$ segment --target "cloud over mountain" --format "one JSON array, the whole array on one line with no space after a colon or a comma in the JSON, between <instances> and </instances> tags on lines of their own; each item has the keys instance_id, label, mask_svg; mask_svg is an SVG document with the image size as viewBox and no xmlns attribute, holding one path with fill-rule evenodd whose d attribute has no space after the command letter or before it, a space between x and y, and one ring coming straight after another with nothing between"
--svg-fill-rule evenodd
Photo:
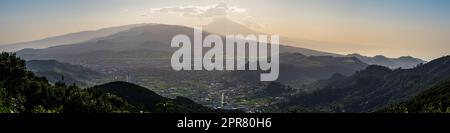
<instances>
[{"instance_id":1,"label":"cloud over mountain","mask_svg":"<svg viewBox=\"0 0 450 133\"><path fill-rule=\"evenodd\" d=\"M203 6L195 6L191 5L187 6L173 6L169 7L153 8L150 10L154 13L172 13L179 14L186 17L197 17L202 18L223 17L228 15L226 14L233 13L239 13L246 12L246 10L247 9L234 6L229 6L225 3L218 3L218 4Z\"/></svg>"}]
</instances>

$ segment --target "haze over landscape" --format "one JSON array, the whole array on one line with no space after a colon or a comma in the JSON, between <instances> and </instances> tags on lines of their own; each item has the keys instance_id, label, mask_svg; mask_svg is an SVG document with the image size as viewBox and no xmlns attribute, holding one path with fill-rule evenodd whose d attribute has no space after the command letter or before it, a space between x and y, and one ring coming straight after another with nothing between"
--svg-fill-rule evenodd
<instances>
[{"instance_id":1,"label":"haze over landscape","mask_svg":"<svg viewBox=\"0 0 450 133\"><path fill-rule=\"evenodd\" d=\"M279 34L287 38L293 38L299 43L287 44L290 45L346 55L354 53L371 56L382 55L389 57L412 56L427 60L438 58L450 52L448 45L450 41L450 29L448 25L450 18L446 13L450 11L449 2L445 0L437 0L432 2L417 0L408 1L370 0L346 0L342 1L328 0L317 1L313 0L282 0L270 1L248 0L244 1L230 0L173 0L167 1L149 0L133 0L129 1L117 0L98 0L94 1L86 0L69 1L51 0L34 1L14 0L4 0L0 6L0 44L4 45L41 39L65 34L131 24L152 23L193 26L202 26L218 19L225 18L239 23L253 30L273 34Z\"/></svg>"},{"instance_id":2,"label":"haze over landscape","mask_svg":"<svg viewBox=\"0 0 450 133\"><path fill-rule=\"evenodd\" d=\"M234 0L82 0L75 1L59 0L26 1L20 0L4 0L0 5L0 49L0 112L164 112L198 113L203 112L260 112L265 113L282 112L326 112L330 113L351 112L450 112L450 101L448 100L450 80L450 14L450 1L438 0L432 2L417 0L404 1L380 0L276 0L271 1L249 0L242 1ZM171 46L173 37L181 34L194 39L194 28L203 28L202 36L217 34L224 41L227 34L273 34L280 35L280 47L276 57L280 60L276 65L279 69L278 80L263 83L259 78L264 69L238 71L175 71L171 65L171 57L180 48ZM248 68L252 63L248 53L243 59L247 62L233 66L237 68ZM193 52L204 54L211 48L204 48L200 51L193 46ZM224 43L223 47L239 45L239 43L230 45Z\"/></svg>"}]
</instances>

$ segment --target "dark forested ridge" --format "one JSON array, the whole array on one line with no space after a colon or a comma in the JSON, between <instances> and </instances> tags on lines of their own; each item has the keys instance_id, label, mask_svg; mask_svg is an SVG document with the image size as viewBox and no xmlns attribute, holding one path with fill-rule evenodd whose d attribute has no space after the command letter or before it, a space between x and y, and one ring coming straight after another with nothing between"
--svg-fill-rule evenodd
<instances>
[{"instance_id":1,"label":"dark forested ridge","mask_svg":"<svg viewBox=\"0 0 450 133\"><path fill-rule=\"evenodd\" d=\"M412 69L398 69L392 70L386 67L380 66L369 66L364 70L360 71L353 75L348 77L339 76L324 81L316 91L307 93L300 93L291 97L287 102L278 105L281 110L290 110L295 112L299 111L326 112L373 112L386 107L387 105L407 100L420 93L437 84L445 81L450 78L450 57L446 56L432 61L426 64L420 65Z\"/></svg>"},{"instance_id":2,"label":"dark forested ridge","mask_svg":"<svg viewBox=\"0 0 450 133\"><path fill-rule=\"evenodd\" d=\"M191 100L183 97L178 97L174 99L163 97L153 92L146 88L133 84L125 82L118 81L96 86L89 88L94 91L104 93L110 93L118 96L126 100L130 104L136 107L139 107L151 112L176 112L197 113L203 113L214 112L211 109L198 104Z\"/></svg>"},{"instance_id":3,"label":"dark forested ridge","mask_svg":"<svg viewBox=\"0 0 450 133\"><path fill-rule=\"evenodd\" d=\"M31 72L26 69L25 61L17 57L12 53L1 53L0 58L0 112L5 113L64 113L77 112L92 113L131 112L210 112L219 110L212 110L196 103L186 98L181 98L171 99L162 97L155 93L145 88L132 84L124 82L114 82L85 89L81 89L74 84L69 86L62 82L58 82L54 84L50 84L47 79L36 76Z\"/></svg>"},{"instance_id":4,"label":"dark forested ridge","mask_svg":"<svg viewBox=\"0 0 450 133\"><path fill-rule=\"evenodd\" d=\"M391 105L379 111L381 112L392 113L450 113L450 80L449 80L434 86L420 94L414 97L407 101Z\"/></svg>"}]
</instances>

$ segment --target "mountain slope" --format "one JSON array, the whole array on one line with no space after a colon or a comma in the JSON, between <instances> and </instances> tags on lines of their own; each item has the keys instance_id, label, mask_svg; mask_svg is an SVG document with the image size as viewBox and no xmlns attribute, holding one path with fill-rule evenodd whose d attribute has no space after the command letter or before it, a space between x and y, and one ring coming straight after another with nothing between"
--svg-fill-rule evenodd
<instances>
[{"instance_id":1,"label":"mountain slope","mask_svg":"<svg viewBox=\"0 0 450 133\"><path fill-rule=\"evenodd\" d=\"M236 22L230 20L226 18L218 18L220 19L216 19L208 24L204 26L203 25L203 30L205 30L209 32L225 36L225 35L232 34L241 34L245 35L252 34L262 34L261 32L255 31L243 25Z\"/></svg>"},{"instance_id":2,"label":"mountain slope","mask_svg":"<svg viewBox=\"0 0 450 133\"><path fill-rule=\"evenodd\" d=\"M222 19L217 19L204 26L203 25L203 30L205 30L211 33L213 33L224 36L228 34L238 34L247 35L251 34L255 35L264 34L268 34L253 30L243 25L225 18L220 18ZM280 53L300 53L304 55L311 56L333 56L337 57L344 56L338 54L326 52L315 50L305 48L289 46L287 45L283 45L280 49ZM285 41L291 38L281 36L280 39L280 44L284 44L291 41ZM301 46L300 44L296 44L296 46Z\"/></svg>"},{"instance_id":3,"label":"mountain slope","mask_svg":"<svg viewBox=\"0 0 450 133\"><path fill-rule=\"evenodd\" d=\"M22 49L29 48L36 49L40 49L61 45L65 45L83 42L86 41L96 38L108 36L116 33L122 31L127 30L131 28L141 26L146 24L134 24L132 25L127 25L114 27L106 28L101 29L92 31L85 31L74 33L67 34L53 37L46 38L41 40L11 44L4 45L0 45L0 51L13 52L18 51Z\"/></svg>"},{"instance_id":4,"label":"mountain slope","mask_svg":"<svg viewBox=\"0 0 450 133\"><path fill-rule=\"evenodd\" d=\"M188 27L182 26L171 25L155 24L150 24L142 26L129 29L109 36L97 38L86 42L79 43L68 45L52 47L46 49L34 50L27 49L16 52L23 58L30 60L57 59L72 56L72 57L77 54L92 52L97 51L117 51L147 50L158 51L171 52L177 49L175 48L171 48L170 45L172 39L175 35L182 34L188 35L190 38L194 38L193 29ZM329 53L294 47L286 46L282 45L280 48L280 53L288 52L291 53L301 53L307 55L315 55L334 56L338 56L335 54ZM204 31L202 36L205 36L212 33Z\"/></svg>"},{"instance_id":5,"label":"mountain slope","mask_svg":"<svg viewBox=\"0 0 450 133\"><path fill-rule=\"evenodd\" d=\"M425 64L412 69L400 69L392 70L388 68L380 66L370 66L363 70L349 77L341 79L337 81L329 82L331 84L324 84L320 90L310 93L302 93L295 96L288 102L281 106L285 108L294 105L300 105L318 110L323 110L335 112L372 112L382 108L391 103L394 103L406 100L420 93L426 89L436 84L444 81L450 78L450 57L448 56L437 59Z\"/></svg>"},{"instance_id":6,"label":"mountain slope","mask_svg":"<svg viewBox=\"0 0 450 133\"><path fill-rule=\"evenodd\" d=\"M33 50L29 49L19 51L17 54L21 57L27 60L56 60L62 62L68 62L72 64L81 65L100 72L109 73L112 71L129 69L129 65L133 65L135 69L139 69L139 67L152 68L158 67L159 68L163 67L170 68L170 61L171 53L177 48L171 48L170 44L172 37L178 34L185 34L193 38L193 29L188 27L169 25L151 24L134 28L114 34L110 36L95 39L85 42L71 45L51 47L46 49ZM280 46L280 53L300 53L306 55L333 55L326 53L318 54L314 51L286 46ZM116 67L106 69L101 67L109 67L112 66ZM210 34L207 32L203 32L204 36ZM124 60L128 65L124 66ZM346 74L349 72L345 71L342 73ZM279 60L283 61L284 56ZM116 68L118 67L127 67L125 68ZM297 61L297 63L305 63L301 62Z\"/></svg>"},{"instance_id":7,"label":"mountain slope","mask_svg":"<svg viewBox=\"0 0 450 133\"><path fill-rule=\"evenodd\" d=\"M416 96L407 101L393 105L390 106L380 111L380 112L395 113L444 113L442 112L449 113L450 111L450 81L446 81L446 82L441 83L430 88Z\"/></svg>"},{"instance_id":8,"label":"mountain slope","mask_svg":"<svg viewBox=\"0 0 450 133\"><path fill-rule=\"evenodd\" d=\"M342 55L326 52L315 50L311 49L319 49L321 50L330 49L330 51L347 51L340 49L335 49L340 47L344 48L353 47L358 47L357 45L349 44L334 43L330 42L325 42L310 40L299 39L288 37L280 36L280 43L286 45L280 48L281 53L285 52L294 53L300 53L304 55L311 56L324 56L345 57ZM370 65L379 65L388 67L393 68L400 68L398 67L407 68L412 68L421 63L426 63L423 60L408 56L397 58L389 58L382 56L369 57L356 54L351 54L350 57L356 57L362 61ZM250 29L243 25L225 18L217 19L208 24L204 26L204 30L214 33L222 35L233 34L241 34L245 35L252 34L258 35L259 34L267 34L261 32ZM330 48L331 46L337 48ZM297 47L291 47L295 45Z\"/></svg>"},{"instance_id":9,"label":"mountain slope","mask_svg":"<svg viewBox=\"0 0 450 133\"><path fill-rule=\"evenodd\" d=\"M170 44L172 37L178 34L183 34L190 35L193 39L193 29L187 27L181 26L164 25L156 24L148 24L150 25L141 26L133 28L123 31L117 33L109 36L93 39L89 41L69 45L57 46L44 49L40 49L32 50L28 49L22 50L17 52L20 56L26 59L37 59L48 58L63 59L84 54L100 51L111 52L120 52L138 50L165 51L173 51L177 49L171 48Z\"/></svg>"}]
</instances>

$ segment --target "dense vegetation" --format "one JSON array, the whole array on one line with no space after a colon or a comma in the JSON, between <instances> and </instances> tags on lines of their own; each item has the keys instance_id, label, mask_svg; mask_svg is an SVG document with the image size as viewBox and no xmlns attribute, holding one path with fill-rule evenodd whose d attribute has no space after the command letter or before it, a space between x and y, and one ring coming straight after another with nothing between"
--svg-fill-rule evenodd
<instances>
[{"instance_id":1,"label":"dense vegetation","mask_svg":"<svg viewBox=\"0 0 450 133\"><path fill-rule=\"evenodd\" d=\"M407 101L392 105L380 111L380 112L395 113L450 113L450 80L445 82L437 85L427 90L411 99Z\"/></svg>"}]
</instances>

